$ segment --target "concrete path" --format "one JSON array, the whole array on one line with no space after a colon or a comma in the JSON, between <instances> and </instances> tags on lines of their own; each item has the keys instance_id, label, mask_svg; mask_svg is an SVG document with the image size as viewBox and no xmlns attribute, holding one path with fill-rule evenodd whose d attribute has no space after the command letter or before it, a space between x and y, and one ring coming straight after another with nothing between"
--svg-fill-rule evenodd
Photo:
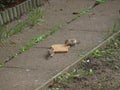
<instances>
[{"instance_id":1,"label":"concrete path","mask_svg":"<svg viewBox=\"0 0 120 90\"><path fill-rule=\"evenodd\" d=\"M74 62L79 59L78 54L81 53L86 52L90 50L97 45L103 41L106 36L111 30L113 25L116 21L120 17L118 12L120 8L120 1L118 0L109 0L105 3L100 5L95 8L89 13L85 15L82 16L73 22L69 24L63 29L58 31L54 34L50 36L42 42L35 45L34 47L27 51L23 53L6 64L4 68L0 68L0 90L34 90L61 71L62 70ZM60 24L70 20L73 18L72 12L76 11L80 11L85 9L93 5L95 1L91 0L51 0L51 5L46 5L42 8L47 11L45 12L46 14L45 18L49 27L51 26ZM34 48L37 47L49 46L56 43L64 43L64 41L69 38L76 38L79 42L80 40L80 44L72 48L71 48L69 52L65 54L57 54L52 58L49 60L44 59L47 52L47 49L43 48Z\"/></svg>"}]
</instances>

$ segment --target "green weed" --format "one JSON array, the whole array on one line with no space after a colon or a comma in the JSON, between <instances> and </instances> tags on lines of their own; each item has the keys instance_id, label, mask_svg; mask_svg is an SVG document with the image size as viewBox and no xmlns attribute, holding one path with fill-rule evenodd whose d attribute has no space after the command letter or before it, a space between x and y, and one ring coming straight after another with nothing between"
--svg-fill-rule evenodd
<instances>
[{"instance_id":1,"label":"green weed","mask_svg":"<svg viewBox=\"0 0 120 90\"><path fill-rule=\"evenodd\" d=\"M120 70L120 65L116 65L111 69L116 70L118 70L116 71Z\"/></svg>"},{"instance_id":2,"label":"green weed","mask_svg":"<svg viewBox=\"0 0 120 90\"><path fill-rule=\"evenodd\" d=\"M109 48L111 47L107 48L104 50L102 50L98 49L93 52L91 56L92 57L96 58L107 55L111 55L113 50L113 48ZM116 47L118 46L117 44Z\"/></svg>"},{"instance_id":3,"label":"green weed","mask_svg":"<svg viewBox=\"0 0 120 90\"><path fill-rule=\"evenodd\" d=\"M114 62L115 60L115 58L111 57L108 57L104 58L100 61L109 62Z\"/></svg>"},{"instance_id":4,"label":"green weed","mask_svg":"<svg viewBox=\"0 0 120 90\"><path fill-rule=\"evenodd\" d=\"M116 19L116 22L113 24L112 29L112 33L113 33L117 32L120 28L120 17L117 21Z\"/></svg>"},{"instance_id":5,"label":"green weed","mask_svg":"<svg viewBox=\"0 0 120 90\"><path fill-rule=\"evenodd\" d=\"M78 67L78 69L80 69L84 67L87 62L88 61L84 59L82 60L81 61L81 62Z\"/></svg>"},{"instance_id":6,"label":"green weed","mask_svg":"<svg viewBox=\"0 0 120 90\"><path fill-rule=\"evenodd\" d=\"M90 12L92 10L90 9L84 9L86 10L82 10L80 13L80 15L84 15Z\"/></svg>"},{"instance_id":7,"label":"green weed","mask_svg":"<svg viewBox=\"0 0 120 90\"><path fill-rule=\"evenodd\" d=\"M56 87L57 88L51 88L47 90L60 90L60 88Z\"/></svg>"},{"instance_id":8,"label":"green weed","mask_svg":"<svg viewBox=\"0 0 120 90\"><path fill-rule=\"evenodd\" d=\"M43 15L43 11L39 9L35 9L33 10L32 10L28 16L28 17L25 21L21 22L18 22L18 24L11 28L5 27L6 26L1 26L0 35L0 41L3 41L1 40L6 39L15 34L22 31L23 30L30 25L31 26L32 26L37 23L43 21L43 18L42 20L44 13Z\"/></svg>"},{"instance_id":9,"label":"green weed","mask_svg":"<svg viewBox=\"0 0 120 90\"><path fill-rule=\"evenodd\" d=\"M61 75L54 79L54 82L58 84L60 84L56 87L59 87L59 89L58 90L60 89L61 86L58 86L60 85L65 86L67 86L69 84L70 80L74 79L78 78L77 79L81 77L82 76L90 76L94 75L94 71L92 69L86 70L86 71L81 69L78 73L77 69L73 69L72 71ZM52 90L57 89L53 87L48 90ZM84 62L86 63L85 60Z\"/></svg>"},{"instance_id":10,"label":"green weed","mask_svg":"<svg viewBox=\"0 0 120 90\"><path fill-rule=\"evenodd\" d=\"M108 0L96 0L97 2L102 3L106 2Z\"/></svg>"},{"instance_id":11,"label":"green weed","mask_svg":"<svg viewBox=\"0 0 120 90\"><path fill-rule=\"evenodd\" d=\"M119 31L120 29L120 18L118 19L117 19L115 23L112 25L111 30L108 34L108 35L105 36L104 39L105 40L115 33Z\"/></svg>"},{"instance_id":12,"label":"green weed","mask_svg":"<svg viewBox=\"0 0 120 90\"><path fill-rule=\"evenodd\" d=\"M19 52L9 57L9 61L10 60L16 57L23 52L27 51L28 50L35 44L42 41L48 37L49 36L53 34L58 30L64 27L66 25L64 24L60 24L62 25L55 26L52 28L51 28L49 32L38 37L36 37L28 41L25 45L26 46L21 47L19 50Z\"/></svg>"},{"instance_id":13,"label":"green weed","mask_svg":"<svg viewBox=\"0 0 120 90\"><path fill-rule=\"evenodd\" d=\"M117 24L115 23L112 28L112 32L115 33L117 30Z\"/></svg>"},{"instance_id":14,"label":"green weed","mask_svg":"<svg viewBox=\"0 0 120 90\"><path fill-rule=\"evenodd\" d=\"M67 84L68 86L68 75L67 77L64 73L63 75L59 76L53 80L55 81L55 82L66 86Z\"/></svg>"},{"instance_id":15,"label":"green weed","mask_svg":"<svg viewBox=\"0 0 120 90\"><path fill-rule=\"evenodd\" d=\"M88 8L88 9L83 10L79 12L78 12L77 16L74 17L74 18L67 22L67 24L68 24L76 20L82 15L84 15L90 12L92 9Z\"/></svg>"},{"instance_id":16,"label":"green weed","mask_svg":"<svg viewBox=\"0 0 120 90\"><path fill-rule=\"evenodd\" d=\"M76 69L72 69L74 70L68 73L65 74L70 78L79 78L80 76L80 75L77 71Z\"/></svg>"},{"instance_id":17,"label":"green weed","mask_svg":"<svg viewBox=\"0 0 120 90\"><path fill-rule=\"evenodd\" d=\"M80 77L80 74L76 72L78 71L75 69L74 70L68 73L63 74L63 75L57 77L57 79L56 77L54 81L57 83L64 85L67 85L69 83L69 79L78 78Z\"/></svg>"},{"instance_id":18,"label":"green weed","mask_svg":"<svg viewBox=\"0 0 120 90\"><path fill-rule=\"evenodd\" d=\"M40 37L33 38L33 39L27 42L25 46L19 49L21 53L22 52L23 52L30 49L34 44L39 42L42 41L47 38L47 37L46 33L45 35L41 35Z\"/></svg>"},{"instance_id":19,"label":"green weed","mask_svg":"<svg viewBox=\"0 0 120 90\"><path fill-rule=\"evenodd\" d=\"M96 50L92 53L92 57L99 57L101 56L106 52L98 49Z\"/></svg>"},{"instance_id":20,"label":"green weed","mask_svg":"<svg viewBox=\"0 0 120 90\"><path fill-rule=\"evenodd\" d=\"M4 65L5 64L0 63L0 67L1 69Z\"/></svg>"},{"instance_id":21,"label":"green weed","mask_svg":"<svg viewBox=\"0 0 120 90\"><path fill-rule=\"evenodd\" d=\"M94 73L93 69L88 69L90 70L84 70L83 69L82 74L86 76L90 76L94 75Z\"/></svg>"},{"instance_id":22,"label":"green weed","mask_svg":"<svg viewBox=\"0 0 120 90\"><path fill-rule=\"evenodd\" d=\"M10 36L22 31L23 30L27 27L26 23L24 22L20 22L22 23L19 23L14 27L10 29L10 30L6 32L6 38L9 38Z\"/></svg>"},{"instance_id":23,"label":"green weed","mask_svg":"<svg viewBox=\"0 0 120 90\"><path fill-rule=\"evenodd\" d=\"M53 34L58 30L64 27L64 24L60 24L62 25L55 26L52 28L51 28L49 32L38 37L34 38L31 40L27 42L25 46L20 48L20 50L19 48L20 52L23 52L30 49L34 44L42 41L48 37L49 36Z\"/></svg>"},{"instance_id":24,"label":"green weed","mask_svg":"<svg viewBox=\"0 0 120 90\"><path fill-rule=\"evenodd\" d=\"M64 23L59 25L58 25L51 28L49 32L48 31L47 35L52 35L57 31L62 28L66 26L66 24Z\"/></svg>"},{"instance_id":25,"label":"green weed","mask_svg":"<svg viewBox=\"0 0 120 90\"><path fill-rule=\"evenodd\" d=\"M112 39L111 42L111 44L107 45L107 47L105 49L106 52L110 54L113 50L119 48L120 46L120 40L118 39Z\"/></svg>"},{"instance_id":26,"label":"green weed","mask_svg":"<svg viewBox=\"0 0 120 90\"><path fill-rule=\"evenodd\" d=\"M44 20L42 19L44 14L42 10L40 9L34 9L36 10L32 10L29 14L27 21L28 24L32 26L39 22L40 22Z\"/></svg>"},{"instance_id":27,"label":"green weed","mask_svg":"<svg viewBox=\"0 0 120 90\"><path fill-rule=\"evenodd\" d=\"M113 40L112 41L113 45L111 46L114 48L119 48L120 46L120 40L116 39L115 39Z\"/></svg>"},{"instance_id":28,"label":"green weed","mask_svg":"<svg viewBox=\"0 0 120 90\"><path fill-rule=\"evenodd\" d=\"M0 27L0 41L1 43L4 37L5 28L4 27Z\"/></svg>"}]
</instances>

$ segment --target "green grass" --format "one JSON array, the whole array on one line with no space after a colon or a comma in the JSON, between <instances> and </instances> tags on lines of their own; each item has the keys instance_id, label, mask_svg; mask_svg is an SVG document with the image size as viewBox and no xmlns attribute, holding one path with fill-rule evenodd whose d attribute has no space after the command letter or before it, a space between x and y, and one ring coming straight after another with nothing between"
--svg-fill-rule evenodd
<instances>
[{"instance_id":1,"label":"green grass","mask_svg":"<svg viewBox=\"0 0 120 90\"><path fill-rule=\"evenodd\" d=\"M90 70L85 70L81 71L81 74L84 76L90 76L94 75L94 73L93 69L88 69Z\"/></svg>"},{"instance_id":2,"label":"green grass","mask_svg":"<svg viewBox=\"0 0 120 90\"><path fill-rule=\"evenodd\" d=\"M26 46L21 47L17 53L10 56L9 55L9 60L7 61L5 61L5 63L16 57L20 54L28 50L35 44L44 40L45 39L49 36L53 34L57 31L66 26L66 24L60 24L60 25L52 27L48 33L47 31L47 33L42 35L38 37L36 37L28 41L25 45Z\"/></svg>"},{"instance_id":3,"label":"green grass","mask_svg":"<svg viewBox=\"0 0 120 90\"><path fill-rule=\"evenodd\" d=\"M108 0L96 0L97 2L102 3L106 2Z\"/></svg>"},{"instance_id":4,"label":"green grass","mask_svg":"<svg viewBox=\"0 0 120 90\"><path fill-rule=\"evenodd\" d=\"M59 88L60 90L60 88L68 85L70 80L70 79L79 78L83 76L93 76L95 73L93 69L88 66L87 66L89 62L90 64L90 60L94 60L94 59L96 60L97 59L103 62L104 63L112 63L116 61L116 58L113 56L119 57L119 53L116 52L115 54L115 50L119 49L120 47L120 35L116 38L111 40L111 44L110 42L105 48L101 48L96 50L87 58L81 61L80 65L72 71L70 72L68 72L59 76L56 78L55 78L54 82L57 83L57 86L54 87L54 85L51 89L50 87L50 90L54 89L53 90L56 88ZM116 65L110 68L114 69L113 70L119 71L120 69L120 65ZM104 78L100 81L106 81L106 78ZM78 71L79 69L79 73Z\"/></svg>"},{"instance_id":5,"label":"green grass","mask_svg":"<svg viewBox=\"0 0 120 90\"><path fill-rule=\"evenodd\" d=\"M77 70L79 69L74 69L71 71L61 75L54 79L54 83L57 83L57 88L55 85L55 88L53 84L53 87L52 87L47 90L56 90L56 89L60 90L61 86L64 87L65 87L69 84L72 79L77 79L83 76L90 76L94 75L94 71L92 69L86 70L82 70L82 69L78 72Z\"/></svg>"},{"instance_id":6,"label":"green grass","mask_svg":"<svg viewBox=\"0 0 120 90\"><path fill-rule=\"evenodd\" d=\"M80 74L76 72L78 71L75 69L74 68L71 72L63 74L64 75L61 75L54 79L54 82L60 84L64 86L68 85L69 81L69 79L78 78L80 77Z\"/></svg>"},{"instance_id":7,"label":"green grass","mask_svg":"<svg viewBox=\"0 0 120 90\"><path fill-rule=\"evenodd\" d=\"M92 9L84 9L86 10L80 11L80 15L84 15L90 12Z\"/></svg>"},{"instance_id":8,"label":"green grass","mask_svg":"<svg viewBox=\"0 0 120 90\"><path fill-rule=\"evenodd\" d=\"M0 63L0 67L1 69L4 65L5 64Z\"/></svg>"},{"instance_id":9,"label":"green grass","mask_svg":"<svg viewBox=\"0 0 120 90\"><path fill-rule=\"evenodd\" d=\"M43 18L44 14L42 10L39 8L37 9L32 9L28 16L28 18L23 22L18 23L15 27L9 29L3 26L3 28L1 28L0 33L0 41L2 41L4 39L8 38L12 35L22 31L23 30L27 27L30 26L34 26L36 23L44 21ZM70 21L73 21L77 19L79 17L81 16L79 15L83 15L88 13L92 10L88 8L88 9L83 10L78 13L80 14L76 16ZM103 3L107 0L95 0L101 3ZM116 26L115 24L113 28L117 27Z\"/></svg>"},{"instance_id":10,"label":"green grass","mask_svg":"<svg viewBox=\"0 0 120 90\"><path fill-rule=\"evenodd\" d=\"M44 21L43 20L43 18L44 14L42 10L40 9L34 9L36 10L32 10L29 14L27 21L28 24L32 26L34 26L36 23Z\"/></svg>"},{"instance_id":11,"label":"green grass","mask_svg":"<svg viewBox=\"0 0 120 90\"><path fill-rule=\"evenodd\" d=\"M83 10L79 12L78 13L73 19L67 22L67 24L68 24L76 20L81 16L86 14L90 12L92 9L88 9L90 8Z\"/></svg>"},{"instance_id":12,"label":"green grass","mask_svg":"<svg viewBox=\"0 0 120 90\"><path fill-rule=\"evenodd\" d=\"M13 35L18 33L19 32L20 32L26 28L27 27L28 27L26 23L24 22L20 22L22 23L18 23L17 25L6 32L6 38L8 38Z\"/></svg>"},{"instance_id":13,"label":"green grass","mask_svg":"<svg viewBox=\"0 0 120 90\"><path fill-rule=\"evenodd\" d=\"M112 55L112 51L117 48L119 48L120 45L120 41L117 39L113 39L112 41L111 39L112 44L108 45L106 49L104 50L105 49L101 50L103 49L98 49L93 52L91 56L95 58L107 55L110 54L108 55Z\"/></svg>"},{"instance_id":14,"label":"green grass","mask_svg":"<svg viewBox=\"0 0 120 90\"><path fill-rule=\"evenodd\" d=\"M47 90L54 90L58 88L58 90L60 90L60 88L63 88L67 86L70 82L70 80L74 79L75 78L79 78L84 77L91 76L95 75L95 72L93 68L88 66L89 65L91 60L99 60L103 63L112 63L110 64L114 63L115 59L116 60L114 56L120 57L119 56L118 51L116 54L115 51L116 50L120 48L120 34L118 37L112 40L111 39L111 43L107 45L104 49L102 48L103 49L98 49L94 51L91 55L91 56L88 57L80 62L80 63L74 70L61 75L54 79L54 83L56 83L56 85ZM119 71L120 69L120 65L114 65L114 67L109 67L112 69L116 71ZM101 80L101 82L104 82L108 80L106 77L103 77Z\"/></svg>"},{"instance_id":15,"label":"green grass","mask_svg":"<svg viewBox=\"0 0 120 90\"><path fill-rule=\"evenodd\" d=\"M2 42L2 41L5 36L4 37L5 33L4 35L5 29L4 27L0 27L0 42Z\"/></svg>"},{"instance_id":16,"label":"green grass","mask_svg":"<svg viewBox=\"0 0 120 90\"><path fill-rule=\"evenodd\" d=\"M61 90L59 89L61 88L58 87L49 89L47 90Z\"/></svg>"},{"instance_id":17,"label":"green grass","mask_svg":"<svg viewBox=\"0 0 120 90\"><path fill-rule=\"evenodd\" d=\"M13 35L18 33L19 32L20 32L25 29L25 28L30 26L30 27L35 25L36 23L44 21L43 20L43 18L44 14L42 10L38 8L39 9L30 10L32 11L28 14L28 18L26 19L22 22L18 22L18 24L11 28L9 28L5 26L1 26L0 31L0 42L3 40L8 38Z\"/></svg>"},{"instance_id":18,"label":"green grass","mask_svg":"<svg viewBox=\"0 0 120 90\"><path fill-rule=\"evenodd\" d=\"M114 33L120 30L120 18L118 19L117 20L113 25L112 28L112 33Z\"/></svg>"},{"instance_id":19,"label":"green grass","mask_svg":"<svg viewBox=\"0 0 120 90\"><path fill-rule=\"evenodd\" d=\"M68 24L72 22L73 21L77 20L80 16L84 15L92 11L92 8L88 8L79 12L77 12L77 16L76 16L71 20L68 22L67 21ZM106 0L95 0L100 3L100 4L106 2Z\"/></svg>"},{"instance_id":20,"label":"green grass","mask_svg":"<svg viewBox=\"0 0 120 90\"><path fill-rule=\"evenodd\" d=\"M120 18L118 19L114 22L114 23L111 28L111 30L109 30L108 34L104 37L104 41L105 40L115 33L119 31L120 29Z\"/></svg>"},{"instance_id":21,"label":"green grass","mask_svg":"<svg viewBox=\"0 0 120 90\"><path fill-rule=\"evenodd\" d=\"M8 38L12 35L22 31L23 30L27 27L29 26L33 26L37 23L43 21L43 19L42 19L44 14L42 10L40 9L35 9L37 10L32 10L29 14L27 19L23 22L18 23L17 25L9 30L8 29L7 32L5 34L5 38ZM10 56L10 58L14 58L15 57L19 54L21 54L21 53L26 51L27 50L28 50L35 44L42 41L48 37L49 36L53 34L58 30L67 25L69 23L65 23L60 25L59 25L52 28L51 29L49 32L38 37L36 37L26 43L25 46L24 46L19 49L19 52L14 55ZM79 15L75 16L76 17L71 20L72 21L73 21L80 17L82 15L84 15L90 12L92 9L88 9L90 8L83 10L79 12ZM3 36L2 38L3 33L0 32L0 36L1 34L0 39L2 41ZM98 2L103 2L103 0L102 0ZM7 30L0 30L2 31L6 31Z\"/></svg>"},{"instance_id":22,"label":"green grass","mask_svg":"<svg viewBox=\"0 0 120 90\"><path fill-rule=\"evenodd\" d=\"M99 57L105 54L106 52L107 51L96 49L98 50L96 50L92 53L92 57Z\"/></svg>"},{"instance_id":23,"label":"green grass","mask_svg":"<svg viewBox=\"0 0 120 90\"><path fill-rule=\"evenodd\" d=\"M45 39L49 36L53 34L57 31L65 26L65 24L60 24L62 25L55 26L51 28L49 32L38 37L36 37L27 42L25 46L20 48L20 50L19 48L20 52L23 52L30 49L33 45L44 40Z\"/></svg>"}]
</instances>

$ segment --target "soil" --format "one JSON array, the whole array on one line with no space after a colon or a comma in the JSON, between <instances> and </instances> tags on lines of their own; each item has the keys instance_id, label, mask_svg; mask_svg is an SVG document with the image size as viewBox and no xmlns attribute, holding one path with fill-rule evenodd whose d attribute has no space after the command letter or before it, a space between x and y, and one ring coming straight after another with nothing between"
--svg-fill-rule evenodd
<instances>
[{"instance_id":1,"label":"soil","mask_svg":"<svg viewBox=\"0 0 120 90\"><path fill-rule=\"evenodd\" d=\"M4 11L5 9L13 7L27 0L12 0L14 1L10 3L6 2L1 3L0 1L0 4L3 4L4 6L4 8L0 8L0 11Z\"/></svg>"},{"instance_id":2,"label":"soil","mask_svg":"<svg viewBox=\"0 0 120 90\"><path fill-rule=\"evenodd\" d=\"M63 88L59 90L120 90L120 46L116 49L115 45L113 43L109 45L104 49L102 50L105 51L110 50L112 51L108 54L102 55L104 56L96 57L90 57L87 59L85 59L90 61L83 64L83 63L80 64L80 68L78 69L78 73L81 73L81 69L85 71L90 71L88 70L92 69L94 73L93 75L81 75L80 78L70 80L70 83L66 86L65 87L61 86L59 86ZM119 38L119 42L120 44L120 40Z\"/></svg>"}]
</instances>

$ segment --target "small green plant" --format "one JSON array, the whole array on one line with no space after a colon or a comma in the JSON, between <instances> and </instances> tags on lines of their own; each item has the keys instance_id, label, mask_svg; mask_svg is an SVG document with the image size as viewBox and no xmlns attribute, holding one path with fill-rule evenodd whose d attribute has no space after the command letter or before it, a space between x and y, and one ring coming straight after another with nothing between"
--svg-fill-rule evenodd
<instances>
[{"instance_id":1,"label":"small green plant","mask_svg":"<svg viewBox=\"0 0 120 90\"><path fill-rule=\"evenodd\" d=\"M60 29L66 26L66 24L64 23L53 27L52 27L48 33L48 35L52 35L53 34Z\"/></svg>"},{"instance_id":2,"label":"small green plant","mask_svg":"<svg viewBox=\"0 0 120 90\"><path fill-rule=\"evenodd\" d=\"M120 30L120 17L118 20L118 30Z\"/></svg>"},{"instance_id":3,"label":"small green plant","mask_svg":"<svg viewBox=\"0 0 120 90\"><path fill-rule=\"evenodd\" d=\"M80 13L80 15L84 15L90 12L92 10L90 9L84 9L86 10L82 10Z\"/></svg>"},{"instance_id":4,"label":"small green plant","mask_svg":"<svg viewBox=\"0 0 120 90\"><path fill-rule=\"evenodd\" d=\"M112 34L118 31L119 29L120 31L120 19L119 19L113 24L112 29ZM111 34L110 33L110 35L111 35Z\"/></svg>"},{"instance_id":5,"label":"small green plant","mask_svg":"<svg viewBox=\"0 0 120 90\"><path fill-rule=\"evenodd\" d=\"M82 75L89 76L95 75L94 74L94 73L93 69L88 69L90 70L84 70L82 71Z\"/></svg>"},{"instance_id":6,"label":"small green plant","mask_svg":"<svg viewBox=\"0 0 120 90\"><path fill-rule=\"evenodd\" d=\"M2 68L4 66L1 62L0 64L0 68Z\"/></svg>"},{"instance_id":7,"label":"small green plant","mask_svg":"<svg viewBox=\"0 0 120 90\"><path fill-rule=\"evenodd\" d=\"M106 2L106 0L96 0L97 2L102 3Z\"/></svg>"},{"instance_id":8,"label":"small green plant","mask_svg":"<svg viewBox=\"0 0 120 90\"><path fill-rule=\"evenodd\" d=\"M120 40L116 39L112 40L112 45L111 46L115 49L116 47L116 49L120 47Z\"/></svg>"},{"instance_id":9,"label":"small green plant","mask_svg":"<svg viewBox=\"0 0 120 90\"><path fill-rule=\"evenodd\" d=\"M34 38L31 40L27 42L25 46L19 49L21 53L22 52L23 52L30 49L34 44L42 41L48 37L49 36L56 32L58 30L64 27L64 24L60 24L62 25L55 26L52 28L51 29L49 32L38 37Z\"/></svg>"},{"instance_id":10,"label":"small green plant","mask_svg":"<svg viewBox=\"0 0 120 90\"><path fill-rule=\"evenodd\" d=\"M60 90L60 88L56 87L57 88L51 88L47 90Z\"/></svg>"},{"instance_id":11,"label":"small green plant","mask_svg":"<svg viewBox=\"0 0 120 90\"><path fill-rule=\"evenodd\" d=\"M114 58L110 57L105 57L107 58L104 58L100 61L109 62L114 62L116 60Z\"/></svg>"},{"instance_id":12,"label":"small green plant","mask_svg":"<svg viewBox=\"0 0 120 90\"><path fill-rule=\"evenodd\" d=\"M120 65L116 65L111 69L116 70L118 70L116 71L120 70Z\"/></svg>"},{"instance_id":13,"label":"small green plant","mask_svg":"<svg viewBox=\"0 0 120 90\"><path fill-rule=\"evenodd\" d=\"M91 68L87 74L88 75L94 75L94 72Z\"/></svg>"},{"instance_id":14,"label":"small green plant","mask_svg":"<svg viewBox=\"0 0 120 90\"><path fill-rule=\"evenodd\" d=\"M3 38L4 32L4 27L1 27L0 30L0 41L1 43Z\"/></svg>"},{"instance_id":15,"label":"small green plant","mask_svg":"<svg viewBox=\"0 0 120 90\"><path fill-rule=\"evenodd\" d=\"M40 9L34 9L36 10L32 10L29 15L27 21L28 24L32 26L39 22L43 21L43 18L42 20L44 13L43 15L43 11Z\"/></svg>"},{"instance_id":16,"label":"small green plant","mask_svg":"<svg viewBox=\"0 0 120 90\"><path fill-rule=\"evenodd\" d=\"M45 34L39 37L34 38L31 40L27 42L25 46L19 49L21 53L22 52L23 52L30 49L34 44L39 42L42 41L47 38L47 35Z\"/></svg>"},{"instance_id":17,"label":"small green plant","mask_svg":"<svg viewBox=\"0 0 120 90\"><path fill-rule=\"evenodd\" d=\"M113 48L109 47L109 48L104 49L106 50L102 50L98 49L96 50L92 53L92 57L97 57L95 58L99 57L104 56L109 54L110 56L112 54Z\"/></svg>"},{"instance_id":18,"label":"small green plant","mask_svg":"<svg viewBox=\"0 0 120 90\"><path fill-rule=\"evenodd\" d=\"M22 22L20 23L19 23L14 27L7 31L6 32L6 38L9 38L10 36L22 31L23 30L28 26L24 23L26 22Z\"/></svg>"},{"instance_id":19,"label":"small green plant","mask_svg":"<svg viewBox=\"0 0 120 90\"><path fill-rule=\"evenodd\" d=\"M98 49L96 50L92 53L93 58L94 57L99 57L101 56L106 52Z\"/></svg>"},{"instance_id":20,"label":"small green plant","mask_svg":"<svg viewBox=\"0 0 120 90\"><path fill-rule=\"evenodd\" d=\"M54 81L57 83L64 85L67 85L69 83L69 79L79 78L80 76L79 72L78 74L76 69L75 68L74 70L68 73L63 74L63 75L57 77L57 79L56 77Z\"/></svg>"},{"instance_id":21,"label":"small green plant","mask_svg":"<svg viewBox=\"0 0 120 90\"><path fill-rule=\"evenodd\" d=\"M70 78L79 78L80 76L80 75L77 71L76 69L72 69L74 70L68 73L66 73L66 77L67 76Z\"/></svg>"},{"instance_id":22,"label":"small green plant","mask_svg":"<svg viewBox=\"0 0 120 90\"><path fill-rule=\"evenodd\" d=\"M11 28L10 28L3 26L0 27L0 41L3 41L1 40L6 39L15 34L22 31L23 30L30 25L31 26L32 26L37 23L41 21L43 21L43 18L42 20L44 13L43 15L43 11L39 9L34 9L36 10L32 10L29 15L27 19L26 20L22 22L18 22L18 24Z\"/></svg>"},{"instance_id":23,"label":"small green plant","mask_svg":"<svg viewBox=\"0 0 120 90\"><path fill-rule=\"evenodd\" d=\"M68 75L67 77L64 73L63 75L59 76L58 77L54 79L55 83L58 83L66 86L68 83L68 79L67 81L68 77Z\"/></svg>"},{"instance_id":24,"label":"small green plant","mask_svg":"<svg viewBox=\"0 0 120 90\"><path fill-rule=\"evenodd\" d=\"M25 45L26 46L21 47L19 50L19 52L9 57L9 61L10 60L16 57L23 52L27 51L28 50L35 44L44 40L45 39L49 36L53 34L58 30L64 27L66 24L61 24L57 26L55 26L52 28L51 29L49 32L38 37L36 37L28 41Z\"/></svg>"},{"instance_id":25,"label":"small green plant","mask_svg":"<svg viewBox=\"0 0 120 90\"><path fill-rule=\"evenodd\" d=\"M83 59L79 65L78 69L80 69L84 67L87 62L87 60Z\"/></svg>"},{"instance_id":26,"label":"small green plant","mask_svg":"<svg viewBox=\"0 0 120 90\"><path fill-rule=\"evenodd\" d=\"M112 28L112 32L115 33L117 30L117 24L115 23Z\"/></svg>"}]
</instances>

